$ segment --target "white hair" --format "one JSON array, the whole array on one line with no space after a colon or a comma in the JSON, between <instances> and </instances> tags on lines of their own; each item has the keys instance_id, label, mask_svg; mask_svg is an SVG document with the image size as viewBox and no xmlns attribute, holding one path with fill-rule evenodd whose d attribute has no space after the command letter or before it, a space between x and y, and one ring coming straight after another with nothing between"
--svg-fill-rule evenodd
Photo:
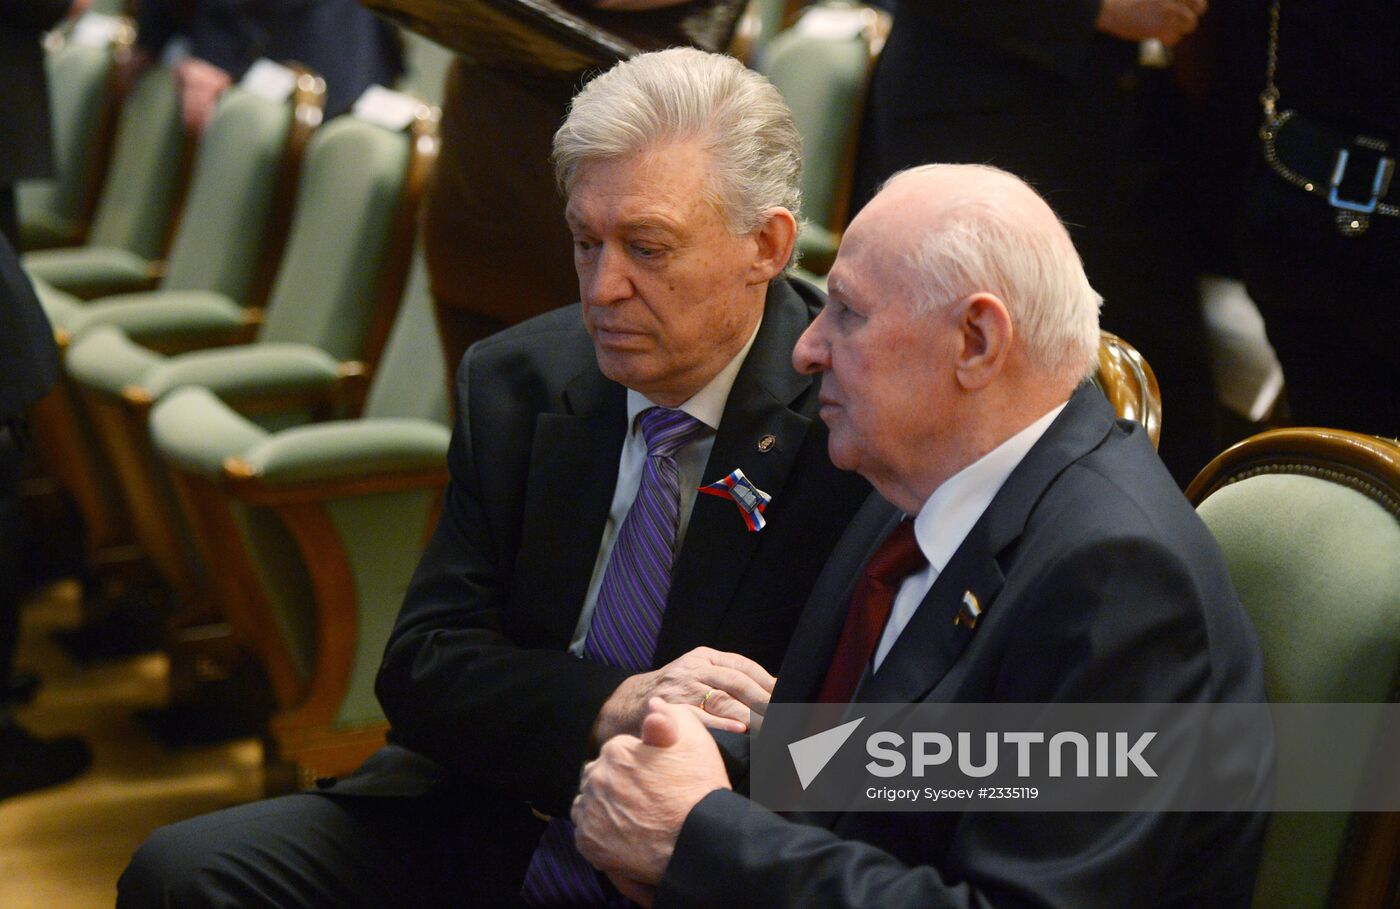
<instances>
[{"instance_id":1,"label":"white hair","mask_svg":"<svg viewBox=\"0 0 1400 909\"><path fill-rule=\"evenodd\" d=\"M934 224L916 241L906 262L916 276L913 285L917 307L925 311L950 304L979 292L992 293L1006 304L1014 328L1033 366L1077 383L1096 369L1100 335L1098 317L1102 298L1091 286L1067 230L1050 211L1056 227L1049 231L1034 220L1024 218L1024 209L996 194L952 199ZM935 164L913 168L894 175L885 185L910 175L970 170L1011 179L1034 194L1034 190L1011 174L991 166Z\"/></svg>"},{"instance_id":2,"label":"white hair","mask_svg":"<svg viewBox=\"0 0 1400 909\"><path fill-rule=\"evenodd\" d=\"M766 210L779 206L800 217L801 140L791 112L777 90L765 77L746 68L734 58L690 48L675 48L631 57L593 80L573 98L567 118L553 138L553 153L557 181L566 195L571 191L579 165L589 160L623 158L676 141L698 141L710 156L711 172L707 195L735 233L748 233L763 225Z\"/></svg>"}]
</instances>

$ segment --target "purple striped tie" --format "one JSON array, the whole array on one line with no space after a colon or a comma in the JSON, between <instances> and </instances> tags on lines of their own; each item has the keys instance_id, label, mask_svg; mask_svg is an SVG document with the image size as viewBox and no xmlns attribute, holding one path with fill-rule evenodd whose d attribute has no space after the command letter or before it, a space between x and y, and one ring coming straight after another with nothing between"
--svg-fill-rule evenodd
<instances>
[{"instance_id":1,"label":"purple striped tie","mask_svg":"<svg viewBox=\"0 0 1400 909\"><path fill-rule=\"evenodd\" d=\"M675 454L705 428L704 424L680 410L654 407L640 413L640 424L649 450L638 491L618 534L599 591L584 647L586 658L639 673L650 669L668 594L679 518L679 480ZM629 904L618 895L608 896L596 871L575 849L573 824L556 818L549 823L527 871L521 894L527 904L537 906Z\"/></svg>"}]
</instances>

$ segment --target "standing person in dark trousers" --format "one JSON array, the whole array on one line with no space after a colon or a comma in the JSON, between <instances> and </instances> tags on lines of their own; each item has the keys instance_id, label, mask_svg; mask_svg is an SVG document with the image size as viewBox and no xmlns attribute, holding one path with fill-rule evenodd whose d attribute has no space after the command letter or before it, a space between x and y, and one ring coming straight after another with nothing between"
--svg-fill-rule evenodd
<instances>
[{"instance_id":1,"label":"standing person in dark trousers","mask_svg":"<svg viewBox=\"0 0 1400 909\"><path fill-rule=\"evenodd\" d=\"M86 9L89 0L0 0L0 87L0 175L0 232L18 248L18 229L14 187L19 180L48 177L53 173L49 106L43 48L40 43L41 34L57 25L67 15L77 15Z\"/></svg>"},{"instance_id":2,"label":"standing person in dark trousers","mask_svg":"<svg viewBox=\"0 0 1400 909\"><path fill-rule=\"evenodd\" d=\"M1275 50L1272 113L1266 111L1264 133L1242 205L1241 267L1250 294L1264 315L1267 332L1282 364L1293 423L1400 436L1400 189L1395 163L1400 156L1400 68L1393 59L1400 44L1400 7L1392 0L1280 0L1261 10L1277 23L1264 22L1264 42Z\"/></svg>"},{"instance_id":3,"label":"standing person in dark trousers","mask_svg":"<svg viewBox=\"0 0 1400 909\"><path fill-rule=\"evenodd\" d=\"M20 603L26 586L21 570L26 530L19 499L19 485L26 444L25 412L46 394L57 378L58 362L51 329L17 260L18 226L14 188L19 179L43 178L52 174L52 146L42 33L58 24L67 15L77 15L87 8L87 0L0 0L0 161L0 519L0 798L56 784L82 773L91 761L84 742L73 737L47 741L36 739L13 719L13 709L31 697L38 680L15 675L13 663L18 640Z\"/></svg>"},{"instance_id":4,"label":"standing person in dark trousers","mask_svg":"<svg viewBox=\"0 0 1400 909\"><path fill-rule=\"evenodd\" d=\"M879 181L904 168L930 162L991 164L1021 176L1043 193L1068 224L1091 281L1104 298L1102 324L1140 349L1159 378L1163 397L1162 457L1182 486L1217 452L1214 438L1215 406L1209 359L1195 283L1194 236L1183 224L1181 204L1191 176L1182 172L1178 99L1167 70L1139 65L1140 42L1150 38L1172 46L1195 27L1206 0L1072 0L1062 3L1016 0L970 3L959 0L898 0L891 33L877 65L864 127L856 193L858 203L870 197Z\"/></svg>"},{"instance_id":5,"label":"standing person in dark trousers","mask_svg":"<svg viewBox=\"0 0 1400 909\"><path fill-rule=\"evenodd\" d=\"M57 784L82 773L90 763L90 751L80 739L68 737L45 741L35 738L13 719L13 708L32 694L32 685L17 681L12 668L18 639L20 606L25 584L20 570L26 530L19 499L19 485L26 444L25 412L50 390L58 375L58 359L52 332L9 240L0 236L0 373L4 378L0 383L0 798Z\"/></svg>"}]
</instances>

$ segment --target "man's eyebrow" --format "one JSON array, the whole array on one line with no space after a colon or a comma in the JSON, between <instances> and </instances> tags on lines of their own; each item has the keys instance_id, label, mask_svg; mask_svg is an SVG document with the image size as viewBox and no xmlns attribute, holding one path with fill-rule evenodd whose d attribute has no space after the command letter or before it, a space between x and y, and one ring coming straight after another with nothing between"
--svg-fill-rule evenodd
<instances>
[{"instance_id":1,"label":"man's eyebrow","mask_svg":"<svg viewBox=\"0 0 1400 909\"><path fill-rule=\"evenodd\" d=\"M681 224L674 220L661 216L643 215L636 218L622 222L620 226L624 231L654 230L674 234L681 233Z\"/></svg>"}]
</instances>

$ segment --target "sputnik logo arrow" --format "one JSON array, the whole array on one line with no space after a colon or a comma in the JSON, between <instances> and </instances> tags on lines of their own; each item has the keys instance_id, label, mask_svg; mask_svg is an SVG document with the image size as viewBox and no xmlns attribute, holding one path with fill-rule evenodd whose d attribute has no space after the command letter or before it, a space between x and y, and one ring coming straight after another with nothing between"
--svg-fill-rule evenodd
<instances>
[{"instance_id":1,"label":"sputnik logo arrow","mask_svg":"<svg viewBox=\"0 0 1400 909\"><path fill-rule=\"evenodd\" d=\"M804 791L863 721L865 717L861 717L817 734L792 742L788 746L801 786Z\"/></svg>"}]
</instances>

